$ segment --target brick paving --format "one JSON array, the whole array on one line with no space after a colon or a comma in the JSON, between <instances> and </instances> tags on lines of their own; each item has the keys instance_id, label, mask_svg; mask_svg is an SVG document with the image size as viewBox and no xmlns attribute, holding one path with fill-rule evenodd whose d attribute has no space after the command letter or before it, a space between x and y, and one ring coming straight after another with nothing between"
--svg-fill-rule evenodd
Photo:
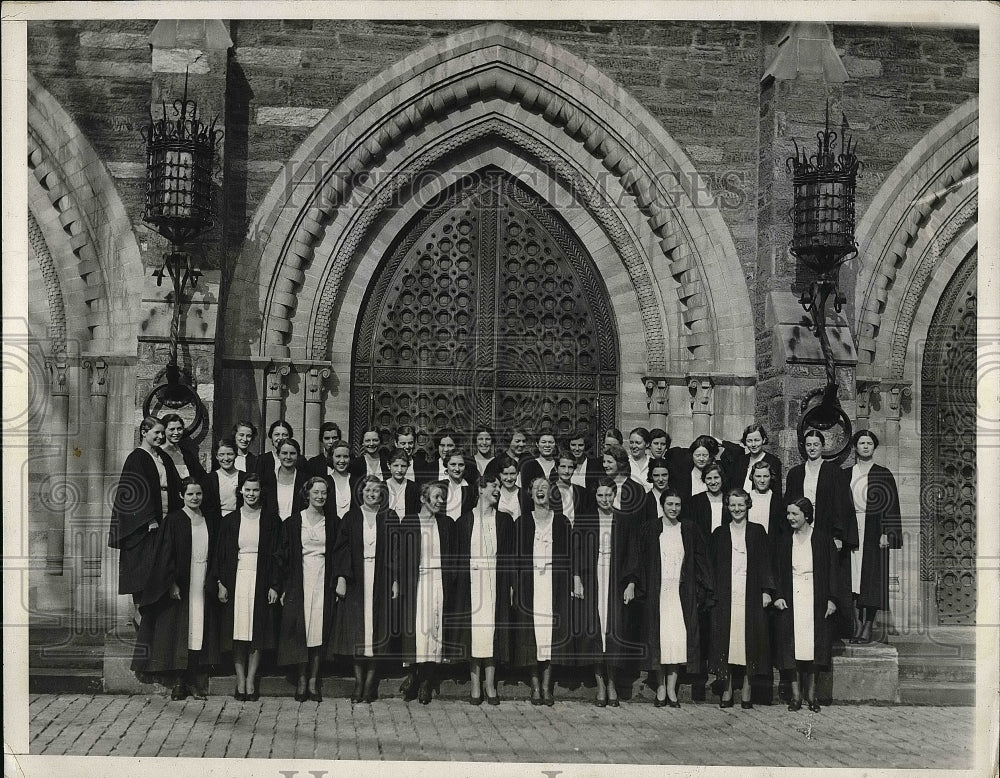
<instances>
[{"instance_id":1,"label":"brick paving","mask_svg":"<svg viewBox=\"0 0 1000 778\"><path fill-rule=\"evenodd\" d=\"M173 702L164 696L60 695L42 694L29 696L30 753L36 755L276 758L576 763L594 763L965 769L973 767L973 708L845 705L824 707L820 714L788 712L783 705L723 710L712 704L688 704L679 709L656 709L647 701L624 703L620 709L599 709L581 701L557 701L553 708L535 707L524 701L505 701L500 707L474 707L458 700L435 700L429 707L396 699L380 700L371 705L354 705L342 698L300 704L288 697L269 697L253 704L215 695L206 701Z\"/></svg>"}]
</instances>

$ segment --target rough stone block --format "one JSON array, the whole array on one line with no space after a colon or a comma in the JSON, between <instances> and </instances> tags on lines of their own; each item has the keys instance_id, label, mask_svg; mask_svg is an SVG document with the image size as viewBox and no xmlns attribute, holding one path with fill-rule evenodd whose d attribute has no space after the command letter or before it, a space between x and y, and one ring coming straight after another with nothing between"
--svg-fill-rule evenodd
<instances>
[{"instance_id":1,"label":"rough stone block","mask_svg":"<svg viewBox=\"0 0 1000 778\"><path fill-rule=\"evenodd\" d=\"M280 47L252 47L236 49L236 56L241 65L249 66L253 65L276 68L298 67L302 60L302 51L298 49Z\"/></svg>"},{"instance_id":2,"label":"rough stone block","mask_svg":"<svg viewBox=\"0 0 1000 778\"><path fill-rule=\"evenodd\" d=\"M882 74L882 64L880 60L876 59L867 59L850 56L846 56L841 59L849 75L853 78L863 78L880 77Z\"/></svg>"},{"instance_id":3,"label":"rough stone block","mask_svg":"<svg viewBox=\"0 0 1000 778\"><path fill-rule=\"evenodd\" d=\"M256 124L261 125L288 127L314 127L328 112L327 108L283 107L262 107L257 110Z\"/></svg>"},{"instance_id":4,"label":"rough stone block","mask_svg":"<svg viewBox=\"0 0 1000 778\"><path fill-rule=\"evenodd\" d=\"M899 702L899 666L897 649L893 646L881 644L857 645L835 645L831 672L821 673L817 679L818 693L821 699L832 699L838 702Z\"/></svg>"}]
</instances>

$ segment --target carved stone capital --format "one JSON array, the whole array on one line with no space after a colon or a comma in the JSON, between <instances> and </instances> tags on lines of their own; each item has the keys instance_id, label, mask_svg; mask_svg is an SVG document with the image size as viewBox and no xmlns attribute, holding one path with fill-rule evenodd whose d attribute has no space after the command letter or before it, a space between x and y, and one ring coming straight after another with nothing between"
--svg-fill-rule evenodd
<instances>
[{"instance_id":1,"label":"carved stone capital","mask_svg":"<svg viewBox=\"0 0 1000 778\"><path fill-rule=\"evenodd\" d=\"M306 389L305 402L321 402L324 383L332 374L330 367L310 366L306 371L305 375L306 379Z\"/></svg>"},{"instance_id":2,"label":"carved stone capital","mask_svg":"<svg viewBox=\"0 0 1000 778\"><path fill-rule=\"evenodd\" d=\"M666 378L658 377L645 377L643 380L647 396L647 408L650 413L669 414L669 385Z\"/></svg>"},{"instance_id":3,"label":"carved stone capital","mask_svg":"<svg viewBox=\"0 0 1000 778\"><path fill-rule=\"evenodd\" d=\"M714 410L714 382L710 376L689 375L687 379L688 390L691 395L691 406L693 414L712 414Z\"/></svg>"},{"instance_id":4,"label":"carved stone capital","mask_svg":"<svg viewBox=\"0 0 1000 778\"><path fill-rule=\"evenodd\" d=\"M883 384L882 388L885 392L888 400L888 418L898 420L904 412L908 411L913 394L912 390L912 386L910 382L894 382L890 384Z\"/></svg>"},{"instance_id":5,"label":"carved stone capital","mask_svg":"<svg viewBox=\"0 0 1000 778\"><path fill-rule=\"evenodd\" d=\"M877 403L880 395L880 382L876 381L862 380L856 381L856 392L857 418L866 418L870 417L871 406L872 402Z\"/></svg>"},{"instance_id":6,"label":"carved stone capital","mask_svg":"<svg viewBox=\"0 0 1000 778\"><path fill-rule=\"evenodd\" d=\"M291 364L272 363L267 367L265 388L267 401L280 401L283 397L285 380L291 371Z\"/></svg>"},{"instance_id":7,"label":"carved stone capital","mask_svg":"<svg viewBox=\"0 0 1000 778\"><path fill-rule=\"evenodd\" d=\"M45 358L45 365L49 374L49 385L50 393L53 397L68 396L69 392L68 381L68 371L69 365L66 359L65 355L60 354Z\"/></svg>"},{"instance_id":8,"label":"carved stone capital","mask_svg":"<svg viewBox=\"0 0 1000 778\"><path fill-rule=\"evenodd\" d=\"M82 361L82 366L89 372L90 384L90 392L91 396L108 396L108 390L107 374L108 364L104 358L97 357L95 358L87 358Z\"/></svg>"}]
</instances>

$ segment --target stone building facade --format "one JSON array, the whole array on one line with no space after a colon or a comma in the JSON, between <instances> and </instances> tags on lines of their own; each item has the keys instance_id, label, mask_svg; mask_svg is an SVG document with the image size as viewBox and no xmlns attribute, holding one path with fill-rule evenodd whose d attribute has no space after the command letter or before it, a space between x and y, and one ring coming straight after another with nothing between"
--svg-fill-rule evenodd
<instances>
[{"instance_id":1,"label":"stone building facade","mask_svg":"<svg viewBox=\"0 0 1000 778\"><path fill-rule=\"evenodd\" d=\"M846 305L829 316L843 404L858 428L872 427L883 441L875 458L898 476L907 541L892 558L892 622L897 628L973 623L975 606L975 386L979 41L976 29L744 22L384 22L344 20L118 21L31 21L28 28L29 333L25 358L31 369L29 514L32 610L100 630L116 619L116 559L104 545L115 476L136 439L144 398L163 378L172 301L152 276L168 246L142 219L146 169L141 128L188 87L203 117L216 117L224 133L214 177L216 223L194 252L204 274L181 320L180 366L209 412L195 439L207 464L211 443L238 419L289 419L311 455L323 420L338 421L355 441L367 424L392 427L402 419L430 431L443 426L589 423L595 442L606 427L665 427L679 446L706 432L733 441L752 420L763 422L786 465L799 461L795 432L803 396L823 384L823 360L796 298L810 279L789 253L791 185L785 162L797 146L812 149L828 109L839 131L844 115L864 165L858 183L858 256L840 272Z\"/></svg>"}]
</instances>

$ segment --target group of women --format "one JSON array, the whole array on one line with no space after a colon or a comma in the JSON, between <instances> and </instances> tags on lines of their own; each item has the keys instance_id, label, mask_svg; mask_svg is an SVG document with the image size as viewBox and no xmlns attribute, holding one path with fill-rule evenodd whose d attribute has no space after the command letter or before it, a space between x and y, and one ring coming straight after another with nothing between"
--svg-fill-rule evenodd
<instances>
[{"instance_id":1,"label":"group of women","mask_svg":"<svg viewBox=\"0 0 1000 778\"><path fill-rule=\"evenodd\" d=\"M588 456L585 433L572 434L559 449L554 434L543 430L531 456L526 431L513 429L501 453L488 426L474 430L468 457L453 431L438 432L431 452L417 451L414 428L402 426L388 442L377 430L365 430L356 457L333 422L321 425L319 454L306 461L288 423L279 420L267 431L272 450L258 457L251 449L257 428L242 421L216 447L210 472L182 444L183 420L146 418L140 427L140 446L127 457L114 506L109 544L120 550L119 592L134 597L138 633L132 667L140 677L169 682L174 699L205 696L205 670L231 662L236 672L236 698L255 699L263 654L297 671L296 700L321 699L320 672L324 659L342 658L354 665L353 703L375 700L380 676L400 660L405 668L404 697L430 703L443 664L469 664L470 702L499 704L498 669L530 679L532 704L553 705L553 667L593 672L598 707L619 707L617 680L623 673L648 669L657 707L678 707L679 674L716 674L722 707L734 706L734 680L742 680L741 707L752 708L751 679L777 668L791 681L790 709L816 709L815 670L829 665L837 618L849 615L852 641L868 642L876 612L887 607L887 549L902 546L898 497L892 473L871 461L879 439L866 429L854 435L855 464L848 470L822 459L823 435L811 430L802 441L807 460L789 471L782 490L781 462L764 448L768 436L760 425L749 426L738 444L701 435L688 447L672 447L664 430L608 431L599 459Z\"/></svg>"}]
</instances>

